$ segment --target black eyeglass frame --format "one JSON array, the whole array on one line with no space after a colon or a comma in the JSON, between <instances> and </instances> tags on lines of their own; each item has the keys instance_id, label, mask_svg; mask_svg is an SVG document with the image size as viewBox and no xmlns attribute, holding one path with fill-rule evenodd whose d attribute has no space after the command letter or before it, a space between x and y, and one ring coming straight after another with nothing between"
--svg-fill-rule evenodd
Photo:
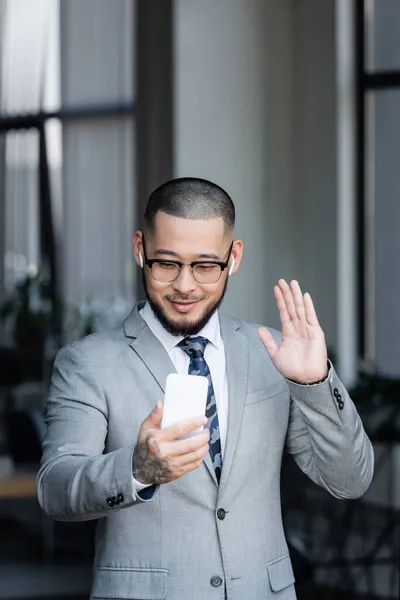
<instances>
[{"instance_id":1,"label":"black eyeglass frame","mask_svg":"<svg viewBox=\"0 0 400 600\"><path fill-rule=\"evenodd\" d=\"M154 264L159 263L166 263L170 264L175 265L179 267L179 271L176 277L170 281L163 283L171 283L175 281L179 278L181 272L182 266L190 266L192 274L195 280L202 285L211 285L219 281L221 277L223 272L228 266L234 242L234 239L230 245L227 261L200 260L189 263L184 262L175 260L165 259L148 259L146 253L144 236L142 232L142 240L144 260L145 265L151 269ZM219 278L213 282L199 282L196 278L193 269L195 266L201 264L201 265L205 264L219 266L221 270Z\"/></svg>"}]
</instances>

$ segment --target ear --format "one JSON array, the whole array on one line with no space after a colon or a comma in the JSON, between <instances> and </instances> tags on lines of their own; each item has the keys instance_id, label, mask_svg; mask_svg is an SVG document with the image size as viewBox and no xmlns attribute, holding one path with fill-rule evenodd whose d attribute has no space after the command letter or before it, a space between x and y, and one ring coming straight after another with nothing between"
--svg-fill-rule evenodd
<instances>
[{"instance_id":1,"label":"ear","mask_svg":"<svg viewBox=\"0 0 400 600\"><path fill-rule=\"evenodd\" d=\"M139 230L134 233L133 242L133 252L137 265L141 267L142 268L144 267L143 246L143 242L142 231Z\"/></svg>"},{"instance_id":2,"label":"ear","mask_svg":"<svg viewBox=\"0 0 400 600\"><path fill-rule=\"evenodd\" d=\"M232 250L231 257L231 262L228 273L228 276L230 276L236 272L237 272L241 262L243 254L243 242L240 240L235 240Z\"/></svg>"}]
</instances>

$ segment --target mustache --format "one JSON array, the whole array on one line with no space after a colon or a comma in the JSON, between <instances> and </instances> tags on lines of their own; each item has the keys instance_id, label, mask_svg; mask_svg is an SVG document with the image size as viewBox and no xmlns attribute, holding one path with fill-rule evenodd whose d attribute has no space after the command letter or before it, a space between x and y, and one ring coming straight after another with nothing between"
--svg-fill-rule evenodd
<instances>
[{"instance_id":1,"label":"mustache","mask_svg":"<svg viewBox=\"0 0 400 600\"><path fill-rule=\"evenodd\" d=\"M180 302L196 302L204 299L204 296L200 297L189 295L167 294L165 298L170 301L179 303Z\"/></svg>"}]
</instances>

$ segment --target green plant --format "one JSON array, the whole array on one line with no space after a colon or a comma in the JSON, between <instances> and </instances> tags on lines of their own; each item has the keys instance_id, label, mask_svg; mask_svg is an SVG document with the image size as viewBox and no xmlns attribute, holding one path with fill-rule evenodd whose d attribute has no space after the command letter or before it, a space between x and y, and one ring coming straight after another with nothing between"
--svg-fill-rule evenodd
<instances>
[{"instance_id":1,"label":"green plant","mask_svg":"<svg viewBox=\"0 0 400 600\"><path fill-rule=\"evenodd\" d=\"M18 284L13 292L6 300L0 308L0 320L12 329L14 340L17 346L29 347L42 346L46 335L54 325L60 305L58 301L52 293L50 286L46 281L42 280L40 274L32 274L28 273L23 281Z\"/></svg>"}]
</instances>

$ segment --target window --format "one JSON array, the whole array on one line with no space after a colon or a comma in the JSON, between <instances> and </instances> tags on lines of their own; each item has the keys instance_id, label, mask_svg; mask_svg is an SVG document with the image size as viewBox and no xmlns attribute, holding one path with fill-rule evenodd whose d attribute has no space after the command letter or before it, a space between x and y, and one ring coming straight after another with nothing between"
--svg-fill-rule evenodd
<instances>
[{"instance_id":1,"label":"window","mask_svg":"<svg viewBox=\"0 0 400 600\"><path fill-rule=\"evenodd\" d=\"M0 297L10 292L26 274L38 272L48 279L53 290L65 303L82 311L97 311L97 327L101 326L100 313L107 316L107 326L111 324L113 310L118 321L132 304L134 289L134 275L131 239L134 226L135 188L134 159L134 27L136 3L132 0L34 0L2 0L0 61L0 210L5 213L1 217L0 251L4 264L1 274Z\"/></svg>"},{"instance_id":2,"label":"window","mask_svg":"<svg viewBox=\"0 0 400 600\"><path fill-rule=\"evenodd\" d=\"M359 280L363 298L360 308L360 353L373 368L386 375L399 377L400 373L400 322L397 309L400 305L400 271L399 266L400 248L400 128L398 116L400 104L400 3L396 0L359 0L357 4L357 35L358 133L359 259Z\"/></svg>"}]
</instances>

